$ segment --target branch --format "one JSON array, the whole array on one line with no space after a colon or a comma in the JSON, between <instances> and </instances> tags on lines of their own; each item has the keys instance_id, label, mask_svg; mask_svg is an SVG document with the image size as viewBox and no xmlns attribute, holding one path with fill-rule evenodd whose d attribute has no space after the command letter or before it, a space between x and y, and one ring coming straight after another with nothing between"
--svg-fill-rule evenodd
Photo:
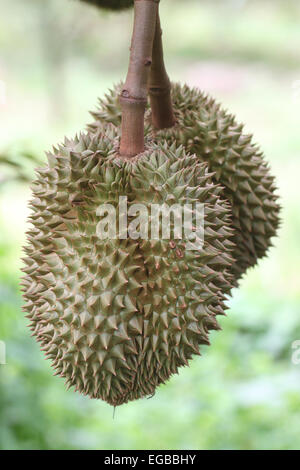
<instances>
[{"instance_id":1,"label":"branch","mask_svg":"<svg viewBox=\"0 0 300 470\"><path fill-rule=\"evenodd\" d=\"M163 54L162 33L160 22L159 12L157 16L156 28L153 47L152 62L149 87L149 91L152 113L152 123L155 129L162 129L172 127L175 123L175 119L171 97L171 84L167 73L165 67Z\"/></svg>"},{"instance_id":2,"label":"branch","mask_svg":"<svg viewBox=\"0 0 300 470\"><path fill-rule=\"evenodd\" d=\"M144 117L147 101L147 90L152 60L152 53L159 0L135 0L134 5L134 24L128 73L124 87L119 98L122 110L122 127L120 147L120 155L126 157L132 157L144 151Z\"/></svg>"}]
</instances>

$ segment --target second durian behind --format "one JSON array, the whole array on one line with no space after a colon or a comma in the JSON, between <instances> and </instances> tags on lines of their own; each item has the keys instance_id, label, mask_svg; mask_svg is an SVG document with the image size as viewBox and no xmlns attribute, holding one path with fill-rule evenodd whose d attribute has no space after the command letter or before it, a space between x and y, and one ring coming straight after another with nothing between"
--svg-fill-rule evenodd
<instances>
[{"instance_id":1,"label":"second durian behind","mask_svg":"<svg viewBox=\"0 0 300 470\"><path fill-rule=\"evenodd\" d=\"M276 234L279 223L279 207L274 179L260 149L253 141L252 136L243 133L243 125L239 124L234 116L225 110L211 97L195 88L191 88L186 85L172 84L172 98L176 120L175 126L169 129L157 131L151 126L151 111L148 107L146 133L157 142L166 140L169 144L175 141L177 145L183 144L188 152L197 155L199 161L208 163L210 170L214 172L214 180L223 186L223 197L230 202L232 209L232 224L235 231L234 238L235 248L233 254L236 261L232 266L232 270L236 283L249 267L254 266L260 258L264 257L272 244L271 240ZM121 88L120 84L101 100L98 109L92 113L95 120L88 128L94 132L105 121L119 126L122 118L118 98Z\"/></svg>"}]
</instances>

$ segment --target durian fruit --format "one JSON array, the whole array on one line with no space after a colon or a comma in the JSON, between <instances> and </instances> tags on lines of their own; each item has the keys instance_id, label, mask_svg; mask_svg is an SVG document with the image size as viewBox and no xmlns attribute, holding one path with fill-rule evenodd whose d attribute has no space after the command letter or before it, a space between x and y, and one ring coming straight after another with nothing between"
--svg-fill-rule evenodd
<instances>
[{"instance_id":1,"label":"durian fruit","mask_svg":"<svg viewBox=\"0 0 300 470\"><path fill-rule=\"evenodd\" d=\"M233 240L235 244L233 255L236 261L232 266L232 272L236 282L250 266L254 266L260 258L264 257L271 244L271 239L276 233L279 223L279 207L275 190L274 178L270 174L269 168L260 149L253 143L252 136L243 133L243 125L238 124L234 116L226 111L211 97L194 88L177 84L172 84L172 97L177 123L173 128L157 131L151 127L151 112L148 108L147 123L145 130L148 135L152 135L157 142L165 140L170 143L174 142L185 147L186 151L197 155L199 161L208 163L210 171L214 172L214 180L224 186L223 197L229 201L232 207L232 223L235 233ZM121 118L121 113L118 101L118 96L120 84L101 100L98 110L92 113L95 120L88 129L94 132L102 122L109 122L119 126Z\"/></svg>"},{"instance_id":2,"label":"durian fruit","mask_svg":"<svg viewBox=\"0 0 300 470\"><path fill-rule=\"evenodd\" d=\"M228 270L234 261L231 254L233 248L229 205L221 197L222 188L213 182L206 164L201 163L196 156L187 154L183 147L146 141L146 152L128 160L118 156L119 130L115 126L106 124L93 133L82 134L73 140L67 140L48 154L49 165L37 171L38 177L34 184L30 219L32 226L28 233L23 283L25 309L34 335L59 375L65 378L67 385L92 398L99 398L114 406L149 395L153 395L157 386L163 383L182 366L186 365L202 344L209 344L208 331L220 329L216 317L225 313L224 299L231 287L231 275ZM97 215L99 206L105 202L118 209L120 195L128 197L128 212L134 203L142 203L148 210L152 204L192 204L196 202L204 204L204 244L202 249L195 251L186 249L186 239L99 238L97 227L100 219Z\"/></svg>"},{"instance_id":3,"label":"durian fruit","mask_svg":"<svg viewBox=\"0 0 300 470\"><path fill-rule=\"evenodd\" d=\"M129 8L133 6L134 0L81 0L81 1L92 4L100 8L115 10L120 10Z\"/></svg>"}]
</instances>

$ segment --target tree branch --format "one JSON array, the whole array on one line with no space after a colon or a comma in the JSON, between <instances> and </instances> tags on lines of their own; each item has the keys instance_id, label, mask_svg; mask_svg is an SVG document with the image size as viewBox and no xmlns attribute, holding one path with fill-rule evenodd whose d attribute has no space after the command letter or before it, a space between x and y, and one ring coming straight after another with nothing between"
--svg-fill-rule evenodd
<instances>
[{"instance_id":1,"label":"tree branch","mask_svg":"<svg viewBox=\"0 0 300 470\"><path fill-rule=\"evenodd\" d=\"M160 129L172 127L175 123L175 117L174 115L171 97L171 84L165 67L163 54L162 33L160 22L159 13L158 13L153 47L152 60L152 64L150 76L149 91L152 114L152 123L155 129Z\"/></svg>"},{"instance_id":2,"label":"tree branch","mask_svg":"<svg viewBox=\"0 0 300 470\"><path fill-rule=\"evenodd\" d=\"M122 126L120 148L120 155L126 157L132 157L144 151L144 116L147 100L148 83L152 61L152 53L159 0L135 0L134 5L134 25L131 46L130 59L127 77L119 99L122 110Z\"/></svg>"}]
</instances>

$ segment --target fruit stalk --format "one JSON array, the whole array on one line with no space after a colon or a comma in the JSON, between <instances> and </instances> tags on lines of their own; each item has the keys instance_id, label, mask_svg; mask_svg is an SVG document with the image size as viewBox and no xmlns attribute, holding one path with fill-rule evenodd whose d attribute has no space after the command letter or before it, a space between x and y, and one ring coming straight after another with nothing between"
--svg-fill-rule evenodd
<instances>
[{"instance_id":1,"label":"fruit stalk","mask_svg":"<svg viewBox=\"0 0 300 470\"><path fill-rule=\"evenodd\" d=\"M145 150L144 137L144 115L147 102L148 84L152 60L152 52L158 9L159 0L135 0L134 5L134 23L130 54L129 66L126 81L119 98L122 110L122 126L120 148L120 155L123 157L133 157Z\"/></svg>"},{"instance_id":2,"label":"fruit stalk","mask_svg":"<svg viewBox=\"0 0 300 470\"><path fill-rule=\"evenodd\" d=\"M152 61L149 86L149 92L152 114L152 124L155 129L171 128L175 123L175 118L171 96L171 85L165 66L164 61L162 37L162 32L159 14L158 12L157 17L155 34L153 46Z\"/></svg>"}]
</instances>

